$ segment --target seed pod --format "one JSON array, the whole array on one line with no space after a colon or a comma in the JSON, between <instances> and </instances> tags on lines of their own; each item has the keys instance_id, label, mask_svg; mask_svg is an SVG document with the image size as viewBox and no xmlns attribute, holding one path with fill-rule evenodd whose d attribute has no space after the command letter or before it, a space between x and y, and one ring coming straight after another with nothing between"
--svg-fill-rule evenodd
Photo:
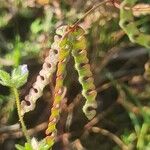
<instances>
[{"instance_id":1,"label":"seed pod","mask_svg":"<svg viewBox=\"0 0 150 150\"><path fill-rule=\"evenodd\" d=\"M145 34L141 32L140 31L137 26L134 20L134 16L132 10L134 9L132 9L135 4L136 4L137 0L125 0L121 3L120 10L120 23L119 21L120 26L125 32L128 36L131 41L131 42L139 44L147 48L150 48L150 36L149 34Z\"/></svg>"},{"instance_id":2,"label":"seed pod","mask_svg":"<svg viewBox=\"0 0 150 150\"><path fill-rule=\"evenodd\" d=\"M68 26L63 26L56 31L57 36L56 34L54 38L54 42L51 46L51 48L49 52L49 55L45 58L44 63L42 67L42 69L39 73L35 82L29 92L29 93L21 103L21 107L22 109L21 114L23 115L28 112L34 110L36 103L37 100L42 96L44 87L49 83L49 79L55 71L56 70L56 66L58 62L59 48L59 44L62 37L67 27Z\"/></svg>"},{"instance_id":3,"label":"seed pod","mask_svg":"<svg viewBox=\"0 0 150 150\"><path fill-rule=\"evenodd\" d=\"M51 111L51 115L49 119L49 122L48 127L46 131L46 138L47 144L51 147L52 147L55 141L57 130L56 125L59 119L61 109L60 105L63 98L63 88L64 88L63 84L65 76L66 69L66 65L69 58L69 54L72 50L72 54L75 60L75 66L79 74L79 81L82 85L83 88L82 93L83 95L86 99L87 100L83 108L83 110L88 119L92 119L96 115L96 111L92 109L95 109L97 105L95 100L97 93L93 82L94 80L92 77L92 73L90 70L90 65L87 63L89 62L87 57L85 47L86 49L86 41L84 36L84 31L81 27L77 26L74 30L69 30L72 28L68 26L68 29L67 28L65 33L66 33L61 40L60 44L59 45L59 59L57 71L57 75L55 89L54 102ZM66 31L68 30L70 31L71 32Z\"/></svg>"},{"instance_id":4,"label":"seed pod","mask_svg":"<svg viewBox=\"0 0 150 150\"><path fill-rule=\"evenodd\" d=\"M97 104L95 98L96 100L97 93L95 89L94 81L90 67L88 57L87 59L86 42L87 44L84 34L84 30L80 27L78 26L76 30L74 31L76 36L75 43L74 41L72 52L72 56L74 57L75 63L75 67L78 73L79 77L79 82L81 83L82 87L82 95L85 97L86 101L84 106L83 107L83 111L88 119L90 120L96 115L96 111L95 109L97 108Z\"/></svg>"},{"instance_id":5,"label":"seed pod","mask_svg":"<svg viewBox=\"0 0 150 150\"><path fill-rule=\"evenodd\" d=\"M71 47L67 44L70 43L67 37L66 37L62 39L59 45L59 57L57 72L56 77L57 75L56 81L54 99L53 105L51 111L51 115L49 119L49 123L46 132L46 138L47 144L51 147L52 147L55 141L56 136L57 132L56 125L59 119L61 109L60 104L61 106L61 102L64 96L64 87L63 83L65 78L66 67L68 59L69 59L70 48Z\"/></svg>"}]
</instances>

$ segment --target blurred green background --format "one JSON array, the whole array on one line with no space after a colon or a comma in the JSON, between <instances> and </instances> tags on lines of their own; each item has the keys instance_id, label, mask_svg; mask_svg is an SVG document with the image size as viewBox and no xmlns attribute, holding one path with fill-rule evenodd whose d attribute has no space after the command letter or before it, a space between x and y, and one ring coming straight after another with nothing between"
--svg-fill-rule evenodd
<instances>
[{"instance_id":1,"label":"blurred green background","mask_svg":"<svg viewBox=\"0 0 150 150\"><path fill-rule=\"evenodd\" d=\"M58 126L58 131L59 135L65 135L54 146L53 150L121 150L136 150L138 144L142 145L142 150L150 150L150 100L150 85L149 81L150 70L144 68L145 64L149 65L149 50L136 44L131 43L118 24L119 20L119 10L110 3L109 3L98 8L84 19L80 24L86 31L88 57L90 61L91 68L94 75L95 83L98 93L97 100L99 104L97 118L93 121L89 122L84 115L82 111L82 107L84 103L84 99L81 95L81 87L78 81L78 75L73 66L74 62L71 56L67 69L67 75L65 85L67 88L66 100ZM70 25L74 23L83 16L85 12L101 1L97 0L33 0L0 0L0 68L9 72L21 64L27 64L29 69L29 76L28 81L20 90L21 101L32 86L40 70L45 57L47 56L54 37L56 28L65 24ZM25 140L19 126L16 108L14 99L9 88L0 85L0 149L5 150L14 150L17 143L24 146ZM35 137L39 140L45 137L45 131L48 121L50 108L52 101L52 94L55 83L55 74L49 85L44 90L43 95L38 102L35 110L25 115L25 121L27 128L31 131L30 135ZM134 18L140 23L139 28L146 33L150 33L150 16L142 16ZM147 0L138 2L150 3Z\"/></svg>"}]
</instances>

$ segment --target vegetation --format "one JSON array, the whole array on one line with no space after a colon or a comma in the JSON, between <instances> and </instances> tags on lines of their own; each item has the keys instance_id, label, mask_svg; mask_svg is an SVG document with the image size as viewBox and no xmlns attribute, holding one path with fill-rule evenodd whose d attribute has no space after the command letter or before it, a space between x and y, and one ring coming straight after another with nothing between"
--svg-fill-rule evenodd
<instances>
[{"instance_id":1,"label":"vegetation","mask_svg":"<svg viewBox=\"0 0 150 150\"><path fill-rule=\"evenodd\" d=\"M15 149L20 150L63 150L121 150L150 150L150 93L150 63L149 59L150 41L150 4L149 0L105 0L101 1L97 0L78 0L74 1L70 0L9 0L1 0L0 5L0 149L5 150Z\"/></svg>"}]
</instances>

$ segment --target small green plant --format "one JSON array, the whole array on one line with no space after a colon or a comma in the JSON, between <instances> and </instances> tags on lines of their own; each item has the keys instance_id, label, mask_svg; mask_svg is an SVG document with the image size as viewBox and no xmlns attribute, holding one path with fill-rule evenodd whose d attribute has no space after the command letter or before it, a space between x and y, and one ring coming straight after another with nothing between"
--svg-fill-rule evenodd
<instances>
[{"instance_id":1,"label":"small green plant","mask_svg":"<svg viewBox=\"0 0 150 150\"><path fill-rule=\"evenodd\" d=\"M16 104L17 109L20 123L21 123L22 128L22 132L23 131L25 136L26 136L27 141L30 142L30 139L27 133L26 127L24 123L23 119L21 115L21 109L19 97L18 89L22 86L27 82L28 72L27 65L23 65L19 66L20 67L14 69L11 73L12 74L10 74L3 70L0 70L0 84L4 85L2 86L6 86L10 88L11 88L12 93L13 93L15 98Z\"/></svg>"},{"instance_id":2,"label":"small green plant","mask_svg":"<svg viewBox=\"0 0 150 150\"><path fill-rule=\"evenodd\" d=\"M149 147L149 141L147 137L149 136L150 121L150 117L149 110L145 110L136 95L134 95L131 93L131 89L127 86L125 84L121 84L114 80L111 74L108 73L108 77L112 82L112 83L120 92L121 99L120 102L126 110L128 113L133 125L134 129L135 130L131 132L133 133L129 133L125 132L122 136L123 141L128 144L131 142L131 143L135 142L136 144L136 149L141 150L148 149ZM139 116L133 112L131 110L130 105L132 105L132 107L138 107L139 109Z\"/></svg>"},{"instance_id":3,"label":"small green plant","mask_svg":"<svg viewBox=\"0 0 150 150\"><path fill-rule=\"evenodd\" d=\"M50 148L49 144L48 146L45 140L43 140L39 142L34 138L31 139L31 145L30 143L26 143L24 144L26 145L22 146L18 144L17 143L15 147L18 149L16 150L38 150L36 149L41 150L49 150Z\"/></svg>"}]
</instances>

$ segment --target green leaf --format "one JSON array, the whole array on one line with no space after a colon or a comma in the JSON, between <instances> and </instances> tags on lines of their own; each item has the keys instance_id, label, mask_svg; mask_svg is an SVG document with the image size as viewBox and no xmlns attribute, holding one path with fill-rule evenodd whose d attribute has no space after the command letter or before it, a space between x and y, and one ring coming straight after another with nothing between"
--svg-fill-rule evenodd
<instances>
[{"instance_id":1,"label":"green leaf","mask_svg":"<svg viewBox=\"0 0 150 150\"><path fill-rule=\"evenodd\" d=\"M6 71L0 70L0 84L3 84L1 85L11 87L12 86L11 81L11 77L10 76Z\"/></svg>"},{"instance_id":2,"label":"green leaf","mask_svg":"<svg viewBox=\"0 0 150 150\"><path fill-rule=\"evenodd\" d=\"M33 150L31 145L29 143L25 143L25 146L21 146L20 144L16 144L15 146L17 149L18 150Z\"/></svg>"},{"instance_id":3,"label":"green leaf","mask_svg":"<svg viewBox=\"0 0 150 150\"><path fill-rule=\"evenodd\" d=\"M29 143L25 143L25 150L33 150L31 145Z\"/></svg>"},{"instance_id":4,"label":"green leaf","mask_svg":"<svg viewBox=\"0 0 150 150\"><path fill-rule=\"evenodd\" d=\"M14 69L11 74L11 80L13 84L14 87L18 88L24 85L27 81L28 76L28 72L27 65L20 65L19 67Z\"/></svg>"},{"instance_id":5,"label":"green leaf","mask_svg":"<svg viewBox=\"0 0 150 150\"><path fill-rule=\"evenodd\" d=\"M24 146L22 146L18 144L17 144L14 146L18 149L16 150L30 150L37 149L37 147L38 145L38 149L41 150L51 150L49 144L48 146L45 140L46 139L44 139L39 142L34 139L36 138L33 138L31 142L32 144L27 143L26 142ZM34 147L35 142L37 145L35 146Z\"/></svg>"},{"instance_id":6,"label":"green leaf","mask_svg":"<svg viewBox=\"0 0 150 150\"><path fill-rule=\"evenodd\" d=\"M25 146L21 146L20 144L16 144L15 146L17 149L18 150L33 150L31 145L29 143L25 143Z\"/></svg>"},{"instance_id":7,"label":"green leaf","mask_svg":"<svg viewBox=\"0 0 150 150\"><path fill-rule=\"evenodd\" d=\"M18 144L15 145L15 146L17 150L24 150L26 149L22 146Z\"/></svg>"}]
</instances>

